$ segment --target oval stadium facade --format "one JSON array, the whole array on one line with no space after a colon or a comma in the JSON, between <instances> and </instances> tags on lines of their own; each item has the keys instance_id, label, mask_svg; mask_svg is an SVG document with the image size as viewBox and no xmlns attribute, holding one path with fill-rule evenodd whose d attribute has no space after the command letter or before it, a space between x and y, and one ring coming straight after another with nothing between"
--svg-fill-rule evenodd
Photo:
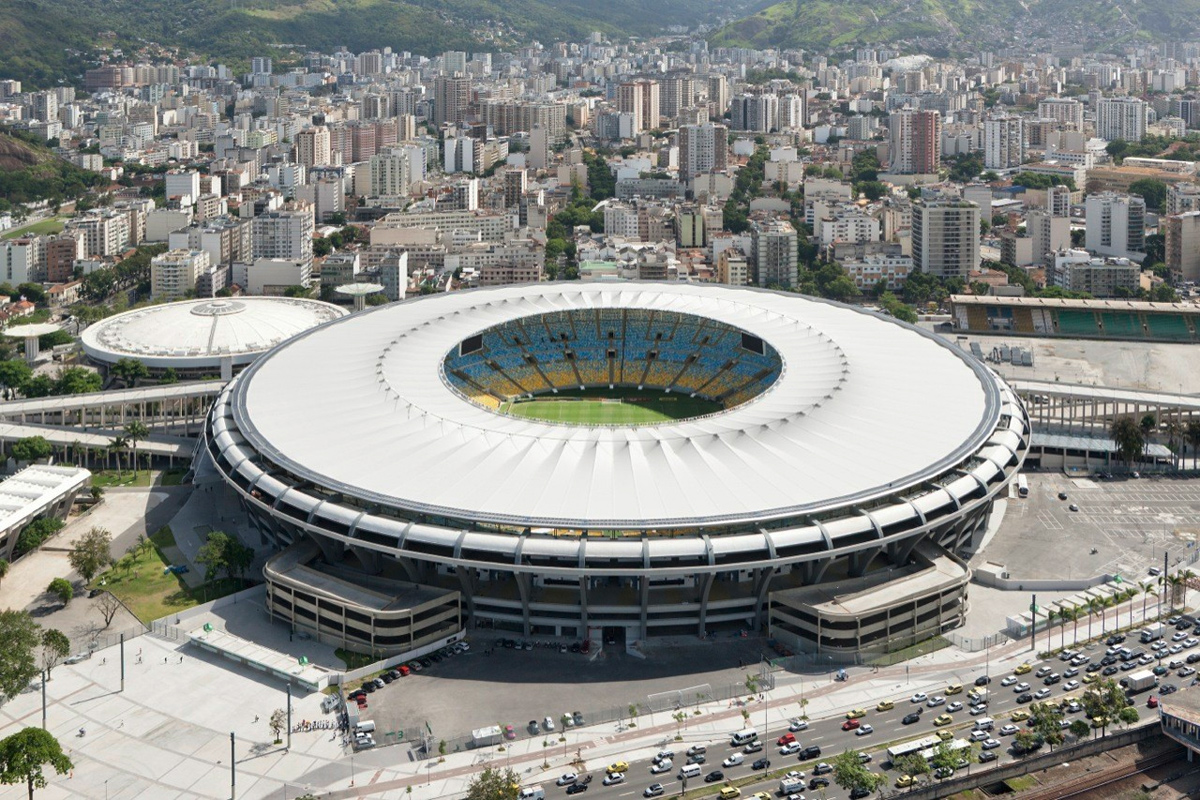
<instances>
[{"instance_id":1,"label":"oval stadium facade","mask_svg":"<svg viewBox=\"0 0 1200 800\"><path fill-rule=\"evenodd\" d=\"M656 636L757 630L806 650L843 652L898 648L959 625L966 611L969 571L964 558L982 539L994 500L1016 476L1029 445L1029 421L1016 394L986 366L930 333L872 312L783 292L696 284L555 283L454 292L382 306L308 330L265 354L229 385L212 408L205 439L206 451L265 539L281 550L266 566L270 612L329 641L366 652L403 652L469 626L534 635L635 640Z\"/></svg>"}]
</instances>

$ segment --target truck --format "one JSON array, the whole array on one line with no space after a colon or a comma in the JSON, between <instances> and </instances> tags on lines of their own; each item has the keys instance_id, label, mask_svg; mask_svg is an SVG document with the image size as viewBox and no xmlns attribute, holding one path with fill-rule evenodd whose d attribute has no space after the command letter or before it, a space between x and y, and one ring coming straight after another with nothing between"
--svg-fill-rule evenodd
<instances>
[{"instance_id":1,"label":"truck","mask_svg":"<svg viewBox=\"0 0 1200 800\"><path fill-rule=\"evenodd\" d=\"M1141 643L1148 643L1162 638L1164 627L1162 623L1155 623L1142 630L1140 636Z\"/></svg>"},{"instance_id":2,"label":"truck","mask_svg":"<svg viewBox=\"0 0 1200 800\"><path fill-rule=\"evenodd\" d=\"M499 744L502 740L502 732L500 726L495 725L477 729L472 732L473 743L475 747L481 747Z\"/></svg>"},{"instance_id":3,"label":"truck","mask_svg":"<svg viewBox=\"0 0 1200 800\"><path fill-rule=\"evenodd\" d=\"M987 703L990 700L989 689L985 687L978 687L968 691L968 697L973 704Z\"/></svg>"},{"instance_id":4,"label":"truck","mask_svg":"<svg viewBox=\"0 0 1200 800\"><path fill-rule=\"evenodd\" d=\"M790 778L785 777L780 781L779 792L783 797L801 792L806 788L806 784L803 778L796 777Z\"/></svg>"},{"instance_id":5,"label":"truck","mask_svg":"<svg viewBox=\"0 0 1200 800\"><path fill-rule=\"evenodd\" d=\"M1136 693L1148 690L1154 688L1157 684L1157 678L1151 670L1139 670L1141 671L1132 672L1125 681L1127 693Z\"/></svg>"},{"instance_id":6,"label":"truck","mask_svg":"<svg viewBox=\"0 0 1200 800\"><path fill-rule=\"evenodd\" d=\"M539 784L520 788L518 795L519 800L545 800L545 792L543 786Z\"/></svg>"}]
</instances>

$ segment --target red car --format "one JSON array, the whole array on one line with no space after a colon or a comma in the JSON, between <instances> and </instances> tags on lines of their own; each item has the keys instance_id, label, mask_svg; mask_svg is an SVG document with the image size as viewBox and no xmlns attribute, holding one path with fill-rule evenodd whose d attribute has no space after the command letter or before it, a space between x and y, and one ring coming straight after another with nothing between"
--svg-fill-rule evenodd
<instances>
[{"instance_id":1,"label":"red car","mask_svg":"<svg viewBox=\"0 0 1200 800\"><path fill-rule=\"evenodd\" d=\"M786 733L780 737L777 741L777 746L784 746L792 743L796 741L796 738L793 733Z\"/></svg>"},{"instance_id":2,"label":"red car","mask_svg":"<svg viewBox=\"0 0 1200 800\"><path fill-rule=\"evenodd\" d=\"M1150 696L1147 701L1147 706L1150 708L1156 708L1158 705L1158 696Z\"/></svg>"},{"instance_id":3,"label":"red car","mask_svg":"<svg viewBox=\"0 0 1200 800\"><path fill-rule=\"evenodd\" d=\"M842 731L847 731L855 729L859 727L860 723L858 719L850 719L845 721L842 726Z\"/></svg>"},{"instance_id":4,"label":"red car","mask_svg":"<svg viewBox=\"0 0 1200 800\"><path fill-rule=\"evenodd\" d=\"M408 676L411 671L406 665L401 665L397 667L397 670L401 676Z\"/></svg>"}]
</instances>

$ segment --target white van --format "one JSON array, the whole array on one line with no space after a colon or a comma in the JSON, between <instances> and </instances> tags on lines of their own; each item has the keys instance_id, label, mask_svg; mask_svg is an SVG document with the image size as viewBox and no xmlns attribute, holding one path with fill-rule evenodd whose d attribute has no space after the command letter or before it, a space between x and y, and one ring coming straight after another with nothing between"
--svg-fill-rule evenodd
<instances>
[{"instance_id":1,"label":"white van","mask_svg":"<svg viewBox=\"0 0 1200 800\"><path fill-rule=\"evenodd\" d=\"M534 785L521 788L518 794L519 800L544 800L545 796L544 788L540 785Z\"/></svg>"},{"instance_id":2,"label":"white van","mask_svg":"<svg viewBox=\"0 0 1200 800\"><path fill-rule=\"evenodd\" d=\"M736 747L740 747L757 739L758 734L755 728L747 728L732 734L731 746Z\"/></svg>"},{"instance_id":3,"label":"white van","mask_svg":"<svg viewBox=\"0 0 1200 800\"><path fill-rule=\"evenodd\" d=\"M355 727L356 733L373 733L376 729L376 724L371 720L365 720L357 723Z\"/></svg>"},{"instance_id":4,"label":"white van","mask_svg":"<svg viewBox=\"0 0 1200 800\"><path fill-rule=\"evenodd\" d=\"M701 774L701 766L698 764L688 764L681 768L678 777L680 780L688 778L698 778Z\"/></svg>"},{"instance_id":5,"label":"white van","mask_svg":"<svg viewBox=\"0 0 1200 800\"><path fill-rule=\"evenodd\" d=\"M982 731L991 731L994 727L994 719L989 717L983 717L976 720L974 724L974 729Z\"/></svg>"}]
</instances>

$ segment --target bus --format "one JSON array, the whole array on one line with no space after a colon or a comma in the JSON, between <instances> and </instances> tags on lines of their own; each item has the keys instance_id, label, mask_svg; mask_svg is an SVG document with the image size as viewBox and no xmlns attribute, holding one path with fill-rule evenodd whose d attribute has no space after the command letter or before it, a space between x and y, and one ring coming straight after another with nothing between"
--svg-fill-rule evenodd
<instances>
[{"instance_id":1,"label":"bus","mask_svg":"<svg viewBox=\"0 0 1200 800\"><path fill-rule=\"evenodd\" d=\"M894 745L887 749L888 760L894 764L896 760L908 755L919 754L928 761L932 759L937 749L944 741L935 735ZM962 739L955 739L947 743L954 752L962 752L970 749L970 743Z\"/></svg>"},{"instance_id":2,"label":"bus","mask_svg":"<svg viewBox=\"0 0 1200 800\"><path fill-rule=\"evenodd\" d=\"M908 755L919 753L935 748L942 740L936 736L928 736L923 738L902 743L891 746L887 749L887 754L889 761L894 762L898 759Z\"/></svg>"},{"instance_id":3,"label":"bus","mask_svg":"<svg viewBox=\"0 0 1200 800\"><path fill-rule=\"evenodd\" d=\"M1023 473L1018 476L1018 497L1025 498L1029 496L1029 489L1027 479Z\"/></svg>"}]
</instances>

